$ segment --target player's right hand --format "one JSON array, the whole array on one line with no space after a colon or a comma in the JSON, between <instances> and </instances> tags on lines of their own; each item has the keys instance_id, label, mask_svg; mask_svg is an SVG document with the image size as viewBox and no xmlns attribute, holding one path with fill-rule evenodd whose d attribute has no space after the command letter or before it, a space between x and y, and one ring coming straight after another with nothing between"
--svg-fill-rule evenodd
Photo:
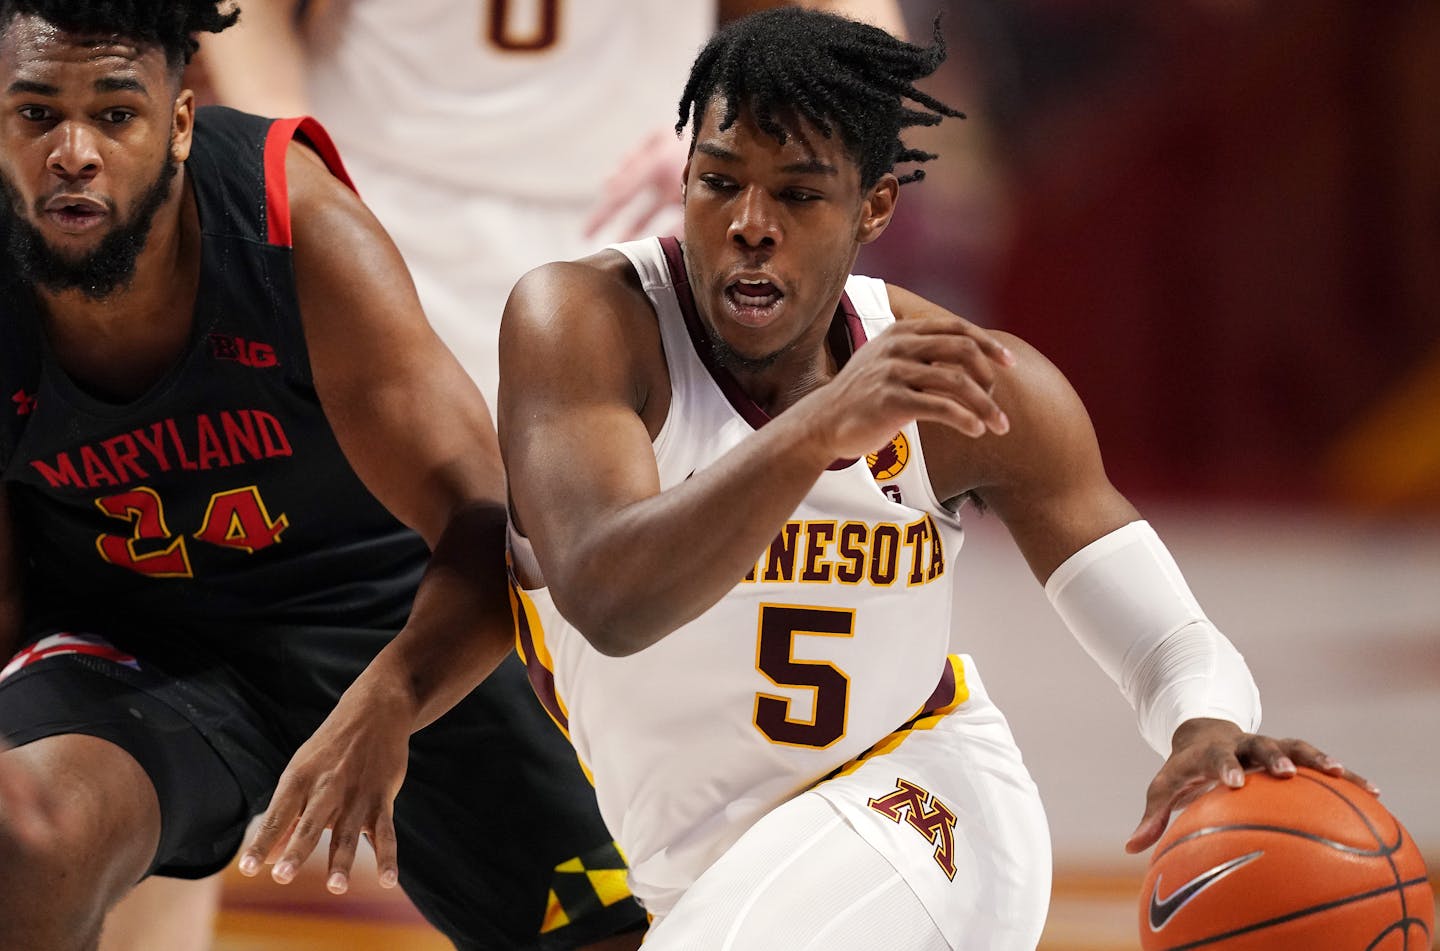
<instances>
[{"instance_id":1,"label":"player's right hand","mask_svg":"<svg viewBox=\"0 0 1440 951\"><path fill-rule=\"evenodd\" d=\"M900 320L859 348L833 380L809 394L796 409L805 403L818 437L835 458L856 458L882 447L904 425L913 420L939 422L973 438L989 433L1001 435L1009 431L1009 420L991 395L999 372L1015 365L1015 358L993 333L943 309L930 304L922 315Z\"/></svg>"},{"instance_id":2,"label":"player's right hand","mask_svg":"<svg viewBox=\"0 0 1440 951\"><path fill-rule=\"evenodd\" d=\"M358 682L343 697L312 737L298 749L280 778L270 804L243 851L238 867L243 875L255 876L263 863L273 864L272 879L287 885L317 846L324 831L330 829L330 855L326 886L334 895L348 891L350 874L360 837L368 836L375 852L381 886L389 888L398 882L397 843L393 820L393 803L407 771L409 746L409 713L391 713L381 698L358 690Z\"/></svg>"}]
</instances>

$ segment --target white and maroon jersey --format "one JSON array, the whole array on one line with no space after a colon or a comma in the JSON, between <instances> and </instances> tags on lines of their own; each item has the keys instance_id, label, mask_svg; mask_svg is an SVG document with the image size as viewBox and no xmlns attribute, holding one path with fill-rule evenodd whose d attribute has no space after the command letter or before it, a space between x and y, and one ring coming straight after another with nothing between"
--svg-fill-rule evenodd
<instances>
[{"instance_id":1,"label":"white and maroon jersey","mask_svg":"<svg viewBox=\"0 0 1440 951\"><path fill-rule=\"evenodd\" d=\"M310 101L349 161L387 166L416 179L474 194L477 190L541 201L595 201L605 180L645 133L676 123L678 103L693 59L717 24L713 0L321 0L312 3L306 18Z\"/></svg>"},{"instance_id":2,"label":"white and maroon jersey","mask_svg":"<svg viewBox=\"0 0 1440 951\"><path fill-rule=\"evenodd\" d=\"M664 915L687 887L761 816L863 753L922 712L953 703L960 688L946 658L951 629L952 586L949 566L963 539L958 521L933 495L916 427L911 422L880 453L831 465L735 588L703 614L638 654L618 659L600 655L556 610L547 589L516 590L519 645L538 693L570 737L595 782L602 814L631 863L632 889L653 914ZM618 246L636 268L657 315L672 387L668 417L652 446L663 492L717 461L767 420L724 369L709 362L677 241L654 239ZM830 337L838 361L894 323L883 281L851 276ZM540 577L529 542L511 530L512 556L528 577ZM694 530L726 531L723 524Z\"/></svg>"}]
</instances>

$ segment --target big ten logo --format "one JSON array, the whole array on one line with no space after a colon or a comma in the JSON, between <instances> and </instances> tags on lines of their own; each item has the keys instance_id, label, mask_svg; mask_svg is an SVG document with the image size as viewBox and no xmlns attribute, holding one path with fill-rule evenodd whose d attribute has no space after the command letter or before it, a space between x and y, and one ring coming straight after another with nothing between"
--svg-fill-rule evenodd
<instances>
[{"instance_id":1,"label":"big ten logo","mask_svg":"<svg viewBox=\"0 0 1440 951\"><path fill-rule=\"evenodd\" d=\"M216 359L233 361L250 368L267 368L277 366L279 361L274 347L268 344L254 341L248 341L243 337L225 334L210 334L208 338L211 346L212 354Z\"/></svg>"}]
</instances>

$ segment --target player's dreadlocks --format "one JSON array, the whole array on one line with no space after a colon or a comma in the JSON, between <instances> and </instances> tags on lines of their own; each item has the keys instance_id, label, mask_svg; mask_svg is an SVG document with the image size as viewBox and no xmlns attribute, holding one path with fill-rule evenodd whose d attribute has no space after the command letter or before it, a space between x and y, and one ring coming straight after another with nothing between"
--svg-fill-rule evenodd
<instances>
[{"instance_id":1,"label":"player's dreadlocks","mask_svg":"<svg viewBox=\"0 0 1440 951\"><path fill-rule=\"evenodd\" d=\"M220 32L234 23L239 15L231 0L0 0L0 28L7 27L18 14L34 15L66 31L80 35L117 36L162 48L171 69L178 69L188 63L198 47L197 34L203 32Z\"/></svg>"},{"instance_id":2,"label":"player's dreadlocks","mask_svg":"<svg viewBox=\"0 0 1440 951\"><path fill-rule=\"evenodd\" d=\"M915 88L914 82L932 73L944 60L946 51L936 18L933 46L922 48L897 39L880 28L812 10L784 7L744 17L717 33L696 58L679 107L678 134L692 118L692 132L697 134L707 105L717 93L727 100L720 128L729 128L742 110L748 110L761 130L784 144L789 136L781 120L787 115L804 117L829 139L836 129L860 169L862 186L868 188L899 162L926 162L936 155L906 147L899 137L905 127L937 125L944 116L964 118L963 114ZM924 178L922 168L899 177L902 184ZM924 108L919 110L901 105L905 98Z\"/></svg>"}]
</instances>

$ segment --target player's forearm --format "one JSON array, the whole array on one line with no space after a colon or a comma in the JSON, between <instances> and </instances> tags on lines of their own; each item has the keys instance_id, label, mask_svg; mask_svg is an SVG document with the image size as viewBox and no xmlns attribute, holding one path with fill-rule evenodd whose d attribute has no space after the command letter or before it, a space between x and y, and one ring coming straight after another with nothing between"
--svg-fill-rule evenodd
<instances>
[{"instance_id":1,"label":"player's forearm","mask_svg":"<svg viewBox=\"0 0 1440 951\"><path fill-rule=\"evenodd\" d=\"M470 504L456 512L435 546L405 628L386 646L350 688L384 698L388 705L411 721L412 732L427 726L461 700L498 666L513 647L514 637L504 552L506 515L503 503L488 501Z\"/></svg>"},{"instance_id":2,"label":"player's forearm","mask_svg":"<svg viewBox=\"0 0 1440 951\"><path fill-rule=\"evenodd\" d=\"M747 574L833 458L810 434L805 416L798 405L743 441L715 463L672 488L611 513L581 537L561 566L541 558L552 594L562 614L602 653L618 657L644 649L707 610Z\"/></svg>"}]
</instances>

